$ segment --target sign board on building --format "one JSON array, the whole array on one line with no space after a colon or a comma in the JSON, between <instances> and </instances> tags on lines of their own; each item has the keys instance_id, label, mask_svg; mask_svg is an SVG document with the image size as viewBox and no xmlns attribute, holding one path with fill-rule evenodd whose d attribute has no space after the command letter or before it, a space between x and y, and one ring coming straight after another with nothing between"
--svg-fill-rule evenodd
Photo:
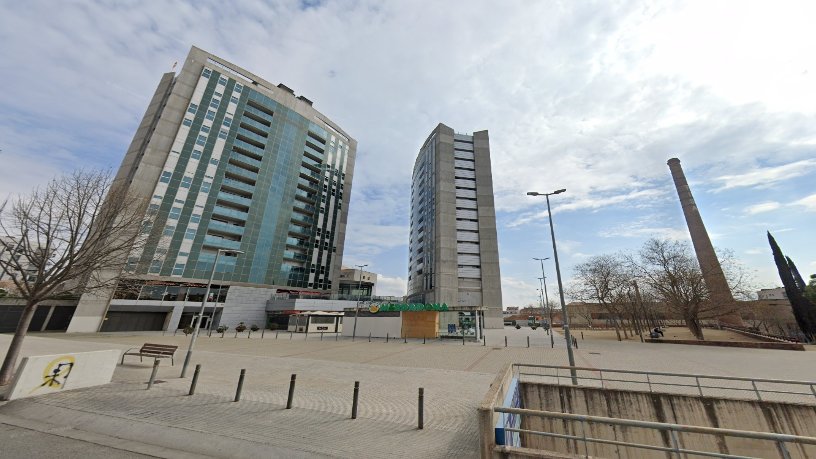
<instances>
[{"instance_id":1,"label":"sign board on building","mask_svg":"<svg viewBox=\"0 0 816 459\"><path fill-rule=\"evenodd\" d=\"M416 311L448 311L448 304L426 304L412 303L410 304L385 304L375 305L373 304L369 306L369 312L374 313L380 312L409 311L409 312Z\"/></svg>"},{"instance_id":2,"label":"sign board on building","mask_svg":"<svg viewBox=\"0 0 816 459\"><path fill-rule=\"evenodd\" d=\"M110 382L121 352L120 350L106 350L102 351L83 352L40 356L32 356L24 358L16 374L13 382L9 390L5 395L5 399L9 400L63 391L67 389L75 389L106 384Z\"/></svg>"}]
</instances>

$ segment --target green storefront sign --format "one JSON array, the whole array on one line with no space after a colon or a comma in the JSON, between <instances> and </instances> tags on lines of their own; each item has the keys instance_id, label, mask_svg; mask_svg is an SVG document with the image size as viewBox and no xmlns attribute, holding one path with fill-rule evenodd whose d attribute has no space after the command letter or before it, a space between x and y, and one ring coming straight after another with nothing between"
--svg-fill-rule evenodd
<instances>
[{"instance_id":1,"label":"green storefront sign","mask_svg":"<svg viewBox=\"0 0 816 459\"><path fill-rule=\"evenodd\" d=\"M447 304L413 304L393 304L371 305L368 310L372 313L376 313L381 311L385 312L406 311L449 311Z\"/></svg>"}]
</instances>

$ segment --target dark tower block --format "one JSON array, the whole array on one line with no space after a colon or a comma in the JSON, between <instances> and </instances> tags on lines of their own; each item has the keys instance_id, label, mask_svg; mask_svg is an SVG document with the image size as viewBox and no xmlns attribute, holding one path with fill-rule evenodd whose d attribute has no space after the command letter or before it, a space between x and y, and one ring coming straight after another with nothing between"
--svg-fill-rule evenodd
<instances>
[{"instance_id":1,"label":"dark tower block","mask_svg":"<svg viewBox=\"0 0 816 459\"><path fill-rule=\"evenodd\" d=\"M680 164L680 160L672 157L667 163L670 169L677 191L693 244L705 281L711 293L711 300L725 311L734 311L735 302L708 234ZM720 317L720 321L727 324L740 326L744 325L740 316L735 311Z\"/></svg>"}]
</instances>

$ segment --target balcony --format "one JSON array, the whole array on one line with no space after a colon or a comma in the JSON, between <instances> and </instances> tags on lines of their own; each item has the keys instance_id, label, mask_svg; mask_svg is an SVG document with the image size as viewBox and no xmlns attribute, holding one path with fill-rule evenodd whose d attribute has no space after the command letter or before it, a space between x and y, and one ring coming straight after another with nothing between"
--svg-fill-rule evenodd
<instances>
[{"instance_id":1,"label":"balcony","mask_svg":"<svg viewBox=\"0 0 816 459\"><path fill-rule=\"evenodd\" d=\"M241 196L222 190L218 192L217 199L247 207L250 207L252 203L252 199Z\"/></svg>"},{"instance_id":2,"label":"balcony","mask_svg":"<svg viewBox=\"0 0 816 459\"><path fill-rule=\"evenodd\" d=\"M322 162L314 159L304 154L302 158L302 162L307 165L320 169L322 166Z\"/></svg>"},{"instance_id":3,"label":"balcony","mask_svg":"<svg viewBox=\"0 0 816 459\"><path fill-rule=\"evenodd\" d=\"M229 155L230 161L256 170L259 170L262 164L261 161L250 156L248 156L239 151L232 151Z\"/></svg>"},{"instance_id":4,"label":"balcony","mask_svg":"<svg viewBox=\"0 0 816 459\"><path fill-rule=\"evenodd\" d=\"M255 120L261 124L265 124L267 126L271 126L272 116L265 112L257 109L248 105L244 107L245 114L251 114L250 119Z\"/></svg>"},{"instance_id":5,"label":"balcony","mask_svg":"<svg viewBox=\"0 0 816 459\"><path fill-rule=\"evenodd\" d=\"M295 192L295 198L313 204L316 202L317 196L316 194L310 193L304 190L298 189Z\"/></svg>"},{"instance_id":6,"label":"balcony","mask_svg":"<svg viewBox=\"0 0 816 459\"><path fill-rule=\"evenodd\" d=\"M315 185L315 184L305 179L301 178L299 178L297 183L299 184L297 185L307 191L311 191L316 194L319 190L319 185Z\"/></svg>"},{"instance_id":7,"label":"balcony","mask_svg":"<svg viewBox=\"0 0 816 459\"><path fill-rule=\"evenodd\" d=\"M225 177L222 182L222 188L228 188L232 189L245 191L251 194L253 194L255 190L255 186L233 179Z\"/></svg>"},{"instance_id":8,"label":"balcony","mask_svg":"<svg viewBox=\"0 0 816 459\"><path fill-rule=\"evenodd\" d=\"M264 136L259 135L249 130L243 128L239 128L238 135L241 140L253 144L253 142L257 142L260 144L255 146L259 148L264 148L268 139Z\"/></svg>"},{"instance_id":9,"label":"balcony","mask_svg":"<svg viewBox=\"0 0 816 459\"><path fill-rule=\"evenodd\" d=\"M300 239L291 237L287 237L286 241L286 245L292 247L296 248L307 249L311 247L311 245L307 239Z\"/></svg>"},{"instance_id":10,"label":"balcony","mask_svg":"<svg viewBox=\"0 0 816 459\"><path fill-rule=\"evenodd\" d=\"M302 235L307 237L311 237L313 233L310 229L292 224L291 223L288 229L289 233L296 235Z\"/></svg>"},{"instance_id":11,"label":"balcony","mask_svg":"<svg viewBox=\"0 0 816 459\"><path fill-rule=\"evenodd\" d=\"M258 157L262 157L265 153L263 149L244 141L237 139L233 140L233 146L234 146L258 156Z\"/></svg>"},{"instance_id":12,"label":"balcony","mask_svg":"<svg viewBox=\"0 0 816 459\"><path fill-rule=\"evenodd\" d=\"M242 176L248 179L253 181L257 181L258 173L239 166L234 164L228 164L225 170L228 172L234 173Z\"/></svg>"},{"instance_id":13,"label":"balcony","mask_svg":"<svg viewBox=\"0 0 816 459\"><path fill-rule=\"evenodd\" d=\"M239 127L243 128L262 136L269 130L269 126L268 126L253 119L248 117L243 117L240 122Z\"/></svg>"},{"instance_id":14,"label":"balcony","mask_svg":"<svg viewBox=\"0 0 816 459\"><path fill-rule=\"evenodd\" d=\"M313 183L318 184L321 182L321 178L319 174L310 171L304 168L301 168L299 172L300 176L301 177L311 182L315 182Z\"/></svg>"},{"instance_id":15,"label":"balcony","mask_svg":"<svg viewBox=\"0 0 816 459\"><path fill-rule=\"evenodd\" d=\"M291 220L295 223L310 226L314 224L314 218L303 214L297 213L292 213Z\"/></svg>"},{"instance_id":16,"label":"balcony","mask_svg":"<svg viewBox=\"0 0 816 459\"><path fill-rule=\"evenodd\" d=\"M317 211L316 207L313 205L307 204L300 202L296 201L294 207L293 205L293 210L314 215Z\"/></svg>"},{"instance_id":17,"label":"balcony","mask_svg":"<svg viewBox=\"0 0 816 459\"><path fill-rule=\"evenodd\" d=\"M244 232L245 228L244 227L224 222L213 220L211 220L208 225L208 229L214 232L220 232L229 234L234 235L242 236Z\"/></svg>"},{"instance_id":18,"label":"balcony","mask_svg":"<svg viewBox=\"0 0 816 459\"><path fill-rule=\"evenodd\" d=\"M309 153L313 155L317 158L323 158L325 154L322 149L317 146L313 144L310 144L308 140L304 146L304 151Z\"/></svg>"},{"instance_id":19,"label":"balcony","mask_svg":"<svg viewBox=\"0 0 816 459\"><path fill-rule=\"evenodd\" d=\"M241 221L246 222L248 218L248 213L232 209L227 208L219 205L214 205L212 214L224 217L230 218Z\"/></svg>"},{"instance_id":20,"label":"balcony","mask_svg":"<svg viewBox=\"0 0 816 459\"><path fill-rule=\"evenodd\" d=\"M207 234L204 239L203 245L208 247L221 248L227 249L236 250L240 249L241 242L236 240L232 240L225 238L208 234Z\"/></svg>"},{"instance_id":21,"label":"balcony","mask_svg":"<svg viewBox=\"0 0 816 459\"><path fill-rule=\"evenodd\" d=\"M286 250L283 254L283 258L297 261L304 262L308 261L308 258L306 254L301 253L288 250Z\"/></svg>"}]
</instances>

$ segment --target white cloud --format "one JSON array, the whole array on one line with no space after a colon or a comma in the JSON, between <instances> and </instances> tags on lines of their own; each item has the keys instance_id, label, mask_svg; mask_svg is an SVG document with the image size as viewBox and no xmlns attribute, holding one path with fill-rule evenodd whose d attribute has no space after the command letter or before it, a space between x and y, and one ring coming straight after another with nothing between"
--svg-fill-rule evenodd
<instances>
[{"instance_id":1,"label":"white cloud","mask_svg":"<svg viewBox=\"0 0 816 459\"><path fill-rule=\"evenodd\" d=\"M400 277L391 277L379 275L377 279L376 290L376 296L394 296L401 297L405 295L407 290L407 279Z\"/></svg>"},{"instance_id":2,"label":"white cloud","mask_svg":"<svg viewBox=\"0 0 816 459\"><path fill-rule=\"evenodd\" d=\"M644 239L653 237L663 239L677 240L682 241L691 239L686 228L667 227L659 226L653 226L654 220L650 218L647 218L630 223L623 224L613 227L604 229L598 232L598 236L608 238L615 237L638 238Z\"/></svg>"},{"instance_id":3,"label":"white cloud","mask_svg":"<svg viewBox=\"0 0 816 459\"><path fill-rule=\"evenodd\" d=\"M812 173L816 167L816 160L811 159L798 161L778 166L757 168L748 172L734 175L725 175L717 177L716 180L724 183L716 190L718 191L742 187L768 188L781 181L788 180Z\"/></svg>"},{"instance_id":4,"label":"white cloud","mask_svg":"<svg viewBox=\"0 0 816 459\"><path fill-rule=\"evenodd\" d=\"M537 291L540 287L537 283L528 282L508 275L503 275L501 280L503 301L503 307L514 306L525 306L529 304L540 304L539 295ZM548 292L552 295L554 293Z\"/></svg>"},{"instance_id":5,"label":"white cloud","mask_svg":"<svg viewBox=\"0 0 816 459\"><path fill-rule=\"evenodd\" d=\"M812 194L796 201L792 203L793 205L800 206L804 207L806 211L816 211L816 194Z\"/></svg>"},{"instance_id":6,"label":"white cloud","mask_svg":"<svg viewBox=\"0 0 816 459\"><path fill-rule=\"evenodd\" d=\"M774 201L770 201L749 206L744 209L744 212L751 215L772 211L780 208L781 204Z\"/></svg>"}]
</instances>

